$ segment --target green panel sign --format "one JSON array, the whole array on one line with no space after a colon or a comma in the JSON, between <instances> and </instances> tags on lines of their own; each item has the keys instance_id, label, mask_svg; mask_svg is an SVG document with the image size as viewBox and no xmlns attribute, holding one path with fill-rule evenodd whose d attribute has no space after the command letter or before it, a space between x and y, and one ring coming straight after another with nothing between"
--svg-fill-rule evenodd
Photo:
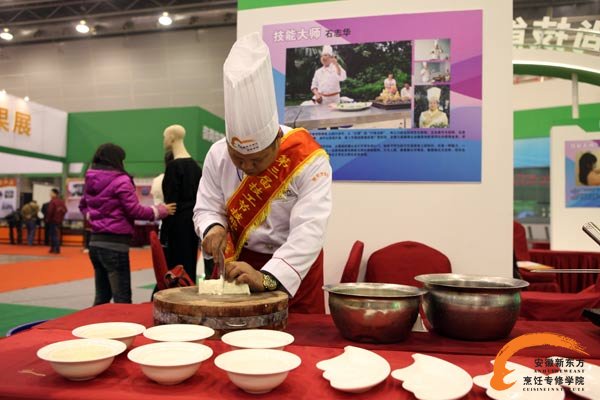
<instances>
[{"instance_id":1,"label":"green panel sign","mask_svg":"<svg viewBox=\"0 0 600 400\"><path fill-rule=\"evenodd\" d=\"M247 10L261 8L266 8L273 7L294 5L325 2L338 1L336 0L268 0L270 1L262 0L238 0L238 11Z\"/></svg>"},{"instance_id":2,"label":"green panel sign","mask_svg":"<svg viewBox=\"0 0 600 400\"><path fill-rule=\"evenodd\" d=\"M72 163L81 162L88 164L91 160L98 146L107 142L112 142L124 148L126 152L126 168L129 173L136 176L156 176L164 170L163 132L166 127L173 124L179 124L185 127L186 131L185 145L188 151L198 162L202 163L211 143L203 139L203 132L208 128L215 131L224 132L224 123L223 119L198 107L186 107L182 108L170 108L92 112L70 113L68 121L67 150L67 162Z\"/></svg>"},{"instance_id":3,"label":"green panel sign","mask_svg":"<svg viewBox=\"0 0 600 400\"><path fill-rule=\"evenodd\" d=\"M550 131L553 126L573 125L577 125L586 131L600 131L600 102L593 104L579 105L579 114L580 118L574 120L571 116L571 107L567 106L538 109L514 111L514 139L521 139L549 137Z\"/></svg>"}]
</instances>

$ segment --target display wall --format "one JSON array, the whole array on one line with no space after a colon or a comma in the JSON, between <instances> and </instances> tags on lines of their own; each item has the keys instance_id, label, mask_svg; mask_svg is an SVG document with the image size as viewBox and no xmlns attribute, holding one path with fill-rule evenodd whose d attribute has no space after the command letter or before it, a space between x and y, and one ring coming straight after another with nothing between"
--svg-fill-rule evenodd
<instances>
[{"instance_id":1,"label":"display wall","mask_svg":"<svg viewBox=\"0 0 600 400\"><path fill-rule=\"evenodd\" d=\"M33 101L70 112L136 109L167 107L200 106L218 115L223 115L222 65L235 37L235 26L169 31L156 33L76 40L48 43L3 47L0 59L0 89L5 88L7 92L20 97L29 96Z\"/></svg>"},{"instance_id":2,"label":"display wall","mask_svg":"<svg viewBox=\"0 0 600 400\"><path fill-rule=\"evenodd\" d=\"M590 221L600 226L600 182L583 185L578 179L578 161L582 153L588 152L599 155L600 143L600 132L586 132L576 126L560 126L552 129L551 136L551 209L552 214L551 223L551 249L558 250L599 251L598 245L582 231L582 225Z\"/></svg>"},{"instance_id":3,"label":"display wall","mask_svg":"<svg viewBox=\"0 0 600 400\"><path fill-rule=\"evenodd\" d=\"M67 162L71 164L82 163L79 173L73 171L72 175L80 175L90 162L97 147L103 143L112 142L124 148L126 152L125 166L128 172L135 176L154 176L164 171L163 131L168 125L179 124L186 128L185 144L192 157L201 164L210 145L221 137L224 130L224 123L223 119L199 107L186 107L182 108L169 108L113 111L70 113L68 127Z\"/></svg>"},{"instance_id":4,"label":"display wall","mask_svg":"<svg viewBox=\"0 0 600 400\"><path fill-rule=\"evenodd\" d=\"M481 183L379 183L335 182L333 188L334 205L325 243L325 282L330 283L338 281L354 240L365 241L365 258L376 250L393 242L405 240L420 241L441 250L449 257L455 272L510 276L512 269L512 199L513 195L512 140L512 117L511 99L512 65L511 26L504 22L511 18L511 3L468 0L457 1L450 3L438 0L428 2L408 1L400 2L387 0L378 2L350 1L323 2L283 7L255 8L266 3L240 0L238 4L238 37L254 31L262 32L262 23L274 24L323 19L444 11L483 10L482 167ZM456 31L464 28L458 24L453 24Z\"/></svg>"}]
</instances>

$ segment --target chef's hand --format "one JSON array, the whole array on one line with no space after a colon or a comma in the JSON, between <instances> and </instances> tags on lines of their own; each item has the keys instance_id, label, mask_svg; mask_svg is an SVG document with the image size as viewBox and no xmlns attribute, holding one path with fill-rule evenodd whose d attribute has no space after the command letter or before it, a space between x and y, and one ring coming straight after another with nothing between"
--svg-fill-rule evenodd
<instances>
[{"instance_id":1,"label":"chef's hand","mask_svg":"<svg viewBox=\"0 0 600 400\"><path fill-rule=\"evenodd\" d=\"M338 65L338 61L336 57L335 56L331 56L331 60L332 64L336 66Z\"/></svg>"},{"instance_id":2,"label":"chef's hand","mask_svg":"<svg viewBox=\"0 0 600 400\"><path fill-rule=\"evenodd\" d=\"M220 225L214 225L208 232L204 238L202 242L202 249L205 254L215 257L219 254L219 250L225 251L226 243L226 231L224 227Z\"/></svg>"},{"instance_id":3,"label":"chef's hand","mask_svg":"<svg viewBox=\"0 0 600 400\"><path fill-rule=\"evenodd\" d=\"M263 278L263 274L255 269L247 263L238 261L238 262L226 263L226 278L229 282L234 281L238 284L242 284L245 283L249 285L251 292L264 292Z\"/></svg>"}]
</instances>

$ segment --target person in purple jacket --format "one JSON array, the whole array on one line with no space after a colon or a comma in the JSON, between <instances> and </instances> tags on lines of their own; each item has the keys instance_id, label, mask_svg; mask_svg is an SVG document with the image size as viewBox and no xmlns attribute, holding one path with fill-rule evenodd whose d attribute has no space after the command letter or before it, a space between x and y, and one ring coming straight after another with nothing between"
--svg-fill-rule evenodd
<instances>
[{"instance_id":1,"label":"person in purple jacket","mask_svg":"<svg viewBox=\"0 0 600 400\"><path fill-rule=\"evenodd\" d=\"M174 214L176 209L175 203L152 206L145 206L139 203L132 177L124 170L125 151L118 145L108 143L99 146L93 158L92 163L85 176L85 191L79 205L79 209L91 225L92 232L89 245L89 255L95 271L95 296L94 305L109 303L112 297L115 303L132 303L129 246L134 229L134 220L158 220Z\"/></svg>"}]
</instances>

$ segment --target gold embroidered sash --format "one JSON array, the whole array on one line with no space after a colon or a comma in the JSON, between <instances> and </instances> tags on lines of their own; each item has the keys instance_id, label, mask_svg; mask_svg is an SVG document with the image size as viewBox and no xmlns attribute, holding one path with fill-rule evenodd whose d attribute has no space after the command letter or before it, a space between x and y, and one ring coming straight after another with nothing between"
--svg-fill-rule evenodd
<instances>
[{"instance_id":1,"label":"gold embroidered sash","mask_svg":"<svg viewBox=\"0 0 600 400\"><path fill-rule=\"evenodd\" d=\"M276 159L264 172L257 176L245 176L237 189L228 201L226 206L229 229L229 238L225 254L227 261L237 260L244 244L251 232L264 222L270 211L271 202L280 196L288 189L290 183L294 177L298 176L305 166L318 156L328 156L308 131L302 128L295 128L281 139L280 149Z\"/></svg>"}]
</instances>

